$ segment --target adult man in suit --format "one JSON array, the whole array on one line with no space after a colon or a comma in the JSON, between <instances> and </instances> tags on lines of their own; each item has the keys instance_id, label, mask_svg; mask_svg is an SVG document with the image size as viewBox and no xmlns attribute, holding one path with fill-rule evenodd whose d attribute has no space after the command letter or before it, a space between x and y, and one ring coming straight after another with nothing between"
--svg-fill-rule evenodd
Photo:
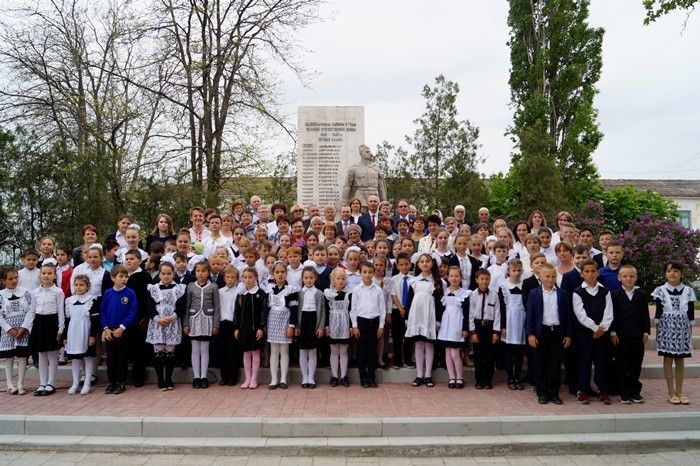
<instances>
[{"instance_id":1,"label":"adult man in suit","mask_svg":"<svg viewBox=\"0 0 700 466\"><path fill-rule=\"evenodd\" d=\"M351 209L349 205L345 205L341 207L340 214L340 220L336 224L336 236L345 236L347 227L355 222L351 214Z\"/></svg>"},{"instance_id":2,"label":"adult man in suit","mask_svg":"<svg viewBox=\"0 0 700 466\"><path fill-rule=\"evenodd\" d=\"M409 212L409 202L405 199L399 199L397 203L397 213L393 215L392 222L392 229L394 233L398 233L397 222L401 219L405 219L410 226L411 220Z\"/></svg>"},{"instance_id":3,"label":"adult man in suit","mask_svg":"<svg viewBox=\"0 0 700 466\"><path fill-rule=\"evenodd\" d=\"M378 224L380 215L378 208L380 201L379 196L375 195L370 195L367 199L367 204L368 208L367 212L360 216L357 223L362 228L361 240L363 241L373 240L375 229Z\"/></svg>"}]
</instances>

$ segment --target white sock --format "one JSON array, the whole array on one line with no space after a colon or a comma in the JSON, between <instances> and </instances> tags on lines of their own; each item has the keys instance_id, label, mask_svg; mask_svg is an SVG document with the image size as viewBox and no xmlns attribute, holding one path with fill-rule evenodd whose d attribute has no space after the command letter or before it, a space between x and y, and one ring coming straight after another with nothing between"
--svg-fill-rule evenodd
<instances>
[{"instance_id":1,"label":"white sock","mask_svg":"<svg viewBox=\"0 0 700 466\"><path fill-rule=\"evenodd\" d=\"M13 371L14 361L15 357L7 357L9 358L5 358L5 368L6 380L8 389L13 388L14 386L12 382Z\"/></svg>"},{"instance_id":2,"label":"white sock","mask_svg":"<svg viewBox=\"0 0 700 466\"><path fill-rule=\"evenodd\" d=\"M278 371L280 356L280 344L276 343L270 343L270 363L271 385L278 385Z\"/></svg>"},{"instance_id":3,"label":"white sock","mask_svg":"<svg viewBox=\"0 0 700 466\"><path fill-rule=\"evenodd\" d=\"M308 374L309 372L309 358L308 356L309 350L300 349L299 361L302 374L302 384L306 384L310 382L308 380L309 378Z\"/></svg>"},{"instance_id":4,"label":"white sock","mask_svg":"<svg viewBox=\"0 0 700 466\"><path fill-rule=\"evenodd\" d=\"M56 379L58 367L58 351L47 351L48 367L48 384L52 386L56 386Z\"/></svg>"},{"instance_id":5,"label":"white sock","mask_svg":"<svg viewBox=\"0 0 700 466\"><path fill-rule=\"evenodd\" d=\"M91 380L96 371L97 364L96 357L84 357L85 365L85 376L84 387L91 387Z\"/></svg>"},{"instance_id":6,"label":"white sock","mask_svg":"<svg viewBox=\"0 0 700 466\"><path fill-rule=\"evenodd\" d=\"M71 388L77 389L79 385L80 380L81 366L81 359L73 359L71 362L72 379L72 383ZM86 377L85 383L88 383L89 379Z\"/></svg>"},{"instance_id":7,"label":"white sock","mask_svg":"<svg viewBox=\"0 0 700 466\"><path fill-rule=\"evenodd\" d=\"M425 377L429 379L432 375L432 369L434 357L434 347L433 343L426 342L424 343L425 351Z\"/></svg>"},{"instance_id":8,"label":"white sock","mask_svg":"<svg viewBox=\"0 0 700 466\"><path fill-rule=\"evenodd\" d=\"M39 365L40 385L45 387L48 383L48 357L47 352L38 352L39 361Z\"/></svg>"},{"instance_id":9,"label":"white sock","mask_svg":"<svg viewBox=\"0 0 700 466\"><path fill-rule=\"evenodd\" d=\"M331 373L333 378L338 378L338 372L340 360L340 353L339 344L330 344L330 359Z\"/></svg>"},{"instance_id":10,"label":"white sock","mask_svg":"<svg viewBox=\"0 0 700 466\"><path fill-rule=\"evenodd\" d=\"M280 344L280 360L281 378L281 382L287 384L287 377L289 365L289 344Z\"/></svg>"},{"instance_id":11,"label":"white sock","mask_svg":"<svg viewBox=\"0 0 700 466\"><path fill-rule=\"evenodd\" d=\"M416 372L417 378L423 378L425 373L424 369L425 351L425 342L421 341L416 342L414 347L414 351L416 366Z\"/></svg>"},{"instance_id":12,"label":"white sock","mask_svg":"<svg viewBox=\"0 0 700 466\"><path fill-rule=\"evenodd\" d=\"M200 357L201 359L200 374L199 378L207 378L207 375L209 363L209 349L210 341L201 341L201 350Z\"/></svg>"},{"instance_id":13,"label":"white sock","mask_svg":"<svg viewBox=\"0 0 700 466\"><path fill-rule=\"evenodd\" d=\"M24 384L27 366L27 358L25 357L16 358L18 359L18 388L23 388Z\"/></svg>"},{"instance_id":14,"label":"white sock","mask_svg":"<svg viewBox=\"0 0 700 466\"><path fill-rule=\"evenodd\" d=\"M195 340L191 340L191 361L193 374L193 378L198 379L200 372L200 350L201 346L200 345L201 341Z\"/></svg>"},{"instance_id":15,"label":"white sock","mask_svg":"<svg viewBox=\"0 0 700 466\"><path fill-rule=\"evenodd\" d=\"M339 357L340 363L340 374L341 378L345 377L347 376L348 360L348 344L342 344L344 345L339 345L339 349L340 353Z\"/></svg>"},{"instance_id":16,"label":"white sock","mask_svg":"<svg viewBox=\"0 0 700 466\"><path fill-rule=\"evenodd\" d=\"M317 349L310 349L309 352L309 359L308 368L309 374L308 378L308 383L315 383L315 374L317 363Z\"/></svg>"}]
</instances>

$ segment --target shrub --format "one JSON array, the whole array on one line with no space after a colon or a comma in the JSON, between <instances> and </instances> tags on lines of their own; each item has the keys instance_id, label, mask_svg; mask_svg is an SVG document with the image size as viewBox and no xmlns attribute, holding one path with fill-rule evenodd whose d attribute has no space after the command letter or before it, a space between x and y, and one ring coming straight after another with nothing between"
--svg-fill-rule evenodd
<instances>
[{"instance_id":1,"label":"shrub","mask_svg":"<svg viewBox=\"0 0 700 466\"><path fill-rule=\"evenodd\" d=\"M684 282L690 282L696 279L700 273L700 266L697 259L698 251L700 247L700 230L689 230L674 220L666 219L654 219L649 212L643 214L640 220L630 222L628 229L623 232L620 239L625 255L625 260L635 266L638 271L638 278L637 285L645 291L650 292L657 286L665 281L663 266L668 260L676 260L683 264L685 269Z\"/></svg>"}]
</instances>

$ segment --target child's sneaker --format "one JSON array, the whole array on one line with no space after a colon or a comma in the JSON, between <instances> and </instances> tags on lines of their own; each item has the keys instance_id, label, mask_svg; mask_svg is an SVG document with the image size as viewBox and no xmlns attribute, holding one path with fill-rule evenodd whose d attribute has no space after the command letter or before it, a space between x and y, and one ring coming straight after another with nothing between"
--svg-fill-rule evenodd
<instances>
[{"instance_id":1,"label":"child's sneaker","mask_svg":"<svg viewBox=\"0 0 700 466\"><path fill-rule=\"evenodd\" d=\"M17 390L17 394L20 395L25 395L27 394L27 390L22 386L18 386Z\"/></svg>"},{"instance_id":2,"label":"child's sneaker","mask_svg":"<svg viewBox=\"0 0 700 466\"><path fill-rule=\"evenodd\" d=\"M631 401L635 403L644 403L644 401L643 397L639 394L633 394L631 397Z\"/></svg>"},{"instance_id":3,"label":"child's sneaker","mask_svg":"<svg viewBox=\"0 0 700 466\"><path fill-rule=\"evenodd\" d=\"M598 398L603 404L608 405L612 404L612 401L610 397L607 393L603 392L601 392L598 396Z\"/></svg>"},{"instance_id":4,"label":"child's sneaker","mask_svg":"<svg viewBox=\"0 0 700 466\"><path fill-rule=\"evenodd\" d=\"M84 384L80 392L81 395L86 395L90 393L91 391L91 385L89 384Z\"/></svg>"},{"instance_id":5,"label":"child's sneaker","mask_svg":"<svg viewBox=\"0 0 700 466\"><path fill-rule=\"evenodd\" d=\"M78 387L79 386L73 385L67 390L68 395L74 395L77 393Z\"/></svg>"},{"instance_id":6,"label":"child's sneaker","mask_svg":"<svg viewBox=\"0 0 700 466\"><path fill-rule=\"evenodd\" d=\"M621 396L620 399L621 403L624 404L631 404L632 402L632 401L631 397L623 396Z\"/></svg>"},{"instance_id":7,"label":"child's sneaker","mask_svg":"<svg viewBox=\"0 0 700 466\"><path fill-rule=\"evenodd\" d=\"M589 404L589 398L587 393L580 391L578 391L577 394L577 401L581 404Z\"/></svg>"}]
</instances>

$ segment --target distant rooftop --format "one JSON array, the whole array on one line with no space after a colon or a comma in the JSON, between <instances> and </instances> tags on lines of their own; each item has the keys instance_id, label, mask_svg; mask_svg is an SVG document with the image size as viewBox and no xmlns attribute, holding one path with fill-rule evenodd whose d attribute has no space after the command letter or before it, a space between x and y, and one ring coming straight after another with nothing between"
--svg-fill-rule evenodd
<instances>
[{"instance_id":1,"label":"distant rooftop","mask_svg":"<svg viewBox=\"0 0 700 466\"><path fill-rule=\"evenodd\" d=\"M657 193L662 196L670 198L700 198L700 180L669 180L647 179L601 179L600 182L605 190L609 190L617 188L632 187L643 191L650 190Z\"/></svg>"}]
</instances>

